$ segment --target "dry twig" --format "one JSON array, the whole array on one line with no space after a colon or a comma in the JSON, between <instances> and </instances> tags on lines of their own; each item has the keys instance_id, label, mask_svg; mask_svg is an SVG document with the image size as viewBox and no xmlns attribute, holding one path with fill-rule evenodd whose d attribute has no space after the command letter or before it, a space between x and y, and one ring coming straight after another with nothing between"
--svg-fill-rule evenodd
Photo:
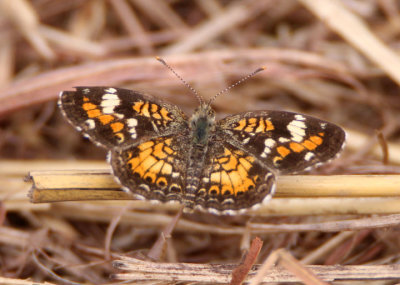
<instances>
[{"instance_id":1,"label":"dry twig","mask_svg":"<svg viewBox=\"0 0 400 285\"><path fill-rule=\"evenodd\" d=\"M237 266L232 264L202 264L174 263L153 263L125 257L121 257L120 259L114 262L114 266L120 270L127 271L126 273L118 273L114 277L119 280L147 280L160 281L205 282L214 284L229 283L232 270ZM393 279L400 278L400 266L396 265L356 266L352 265L344 266L340 265L330 266L305 266L306 270L310 272L322 280L326 281L343 280L374 280ZM272 268L263 271L262 282L300 282L302 279L281 268ZM260 266L255 266L250 272L246 281L249 282L255 275L260 270ZM323 281L317 284L325 284Z\"/></svg>"}]
</instances>

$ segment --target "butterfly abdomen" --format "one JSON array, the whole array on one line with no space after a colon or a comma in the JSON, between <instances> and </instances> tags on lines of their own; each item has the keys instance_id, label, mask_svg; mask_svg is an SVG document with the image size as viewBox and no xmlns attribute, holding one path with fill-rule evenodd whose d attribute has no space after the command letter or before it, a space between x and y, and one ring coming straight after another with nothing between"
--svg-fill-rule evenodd
<instances>
[{"instance_id":1,"label":"butterfly abdomen","mask_svg":"<svg viewBox=\"0 0 400 285\"><path fill-rule=\"evenodd\" d=\"M204 162L207 151L207 145L194 145L190 148L188 164L187 170L186 181L184 196L185 206L188 208L193 209L195 202L196 195L200 184L200 178L202 174Z\"/></svg>"}]
</instances>

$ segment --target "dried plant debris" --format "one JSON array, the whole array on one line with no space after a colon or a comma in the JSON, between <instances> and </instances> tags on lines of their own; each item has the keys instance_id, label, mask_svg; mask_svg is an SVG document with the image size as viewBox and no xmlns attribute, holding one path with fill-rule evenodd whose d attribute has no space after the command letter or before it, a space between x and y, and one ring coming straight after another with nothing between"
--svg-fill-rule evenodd
<instances>
[{"instance_id":1,"label":"dried plant debris","mask_svg":"<svg viewBox=\"0 0 400 285\"><path fill-rule=\"evenodd\" d=\"M357 279L366 284L375 280L399 280L400 245L397 231L399 202L396 183L400 170L400 62L398 54L400 30L400 4L394 0L351 1L347 0L266 0L152 1L105 0L35 1L0 1L0 183L0 284L109 284L128 280L132 284L141 284L145 278L151 284L167 284L232 282L232 271L244 269L237 280L255 284L274 276L275 283L301 281L311 285L337 280L350 284ZM207 100L242 77L263 66L267 69L219 97L213 104L219 119L231 114L254 110L287 110L314 116L342 126L347 132L346 148L339 159L300 178L283 177L280 185L293 185L278 192L268 211L263 208L245 215L220 216L204 213L183 214L179 220L173 220L179 208L173 205L155 205L140 201L130 201L107 188L95 193L90 185L91 178L109 184L109 167L104 162L106 153L83 138L64 121L56 104L59 92L78 86L111 86L141 91L177 105L189 115L197 105L196 97L156 59L160 55ZM41 180L34 174L44 170L68 175L77 174L86 192L72 194L93 198L103 195L112 200L65 201L75 197L59 188L54 192L38 193L57 203L30 203L27 194L32 184L24 179L30 171L37 189L44 190L49 181L60 183L69 179L51 176ZM263 242L250 261L241 264L242 256L256 236ZM337 195L345 195L346 184L360 189L352 198L335 200ZM129 256L140 270L135 275L126 268ZM393 215L368 217L368 213L389 213ZM319 184L317 175L324 175ZM105 176L92 175L101 171Z\"/></svg>"}]
</instances>

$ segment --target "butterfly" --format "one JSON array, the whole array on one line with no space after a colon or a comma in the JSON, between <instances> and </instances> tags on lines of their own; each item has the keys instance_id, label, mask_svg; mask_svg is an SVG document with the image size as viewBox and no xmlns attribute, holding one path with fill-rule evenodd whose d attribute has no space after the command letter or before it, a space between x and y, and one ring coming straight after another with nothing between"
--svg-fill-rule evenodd
<instances>
[{"instance_id":1,"label":"butterfly","mask_svg":"<svg viewBox=\"0 0 400 285\"><path fill-rule=\"evenodd\" d=\"M109 150L108 158L115 178L125 189L139 198L163 202L182 202L185 212L190 212L197 208L217 214L232 214L241 213L269 200L274 195L277 174L295 173L326 162L334 158L343 147L345 139L345 131L335 124L302 114L282 111L253 111L232 115L217 121L211 103L222 91L207 102L195 93L200 104L189 118L179 107L149 95L126 89L111 87L76 87L76 91L64 91L60 93L59 106L63 114L73 126L96 144ZM158 59L180 78L189 88L193 90L164 60ZM240 83L263 69L259 69L237 82Z\"/></svg>"}]
</instances>

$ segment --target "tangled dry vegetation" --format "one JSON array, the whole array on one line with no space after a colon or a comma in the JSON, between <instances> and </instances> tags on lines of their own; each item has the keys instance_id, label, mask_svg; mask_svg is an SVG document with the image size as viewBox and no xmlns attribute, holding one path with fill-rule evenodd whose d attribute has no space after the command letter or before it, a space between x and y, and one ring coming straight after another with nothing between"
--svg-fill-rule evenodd
<instances>
[{"instance_id":1,"label":"tangled dry vegetation","mask_svg":"<svg viewBox=\"0 0 400 285\"><path fill-rule=\"evenodd\" d=\"M294 0L192 1L170 0L68 0L0 0L0 205L0 284L51 284L102 284L127 280L132 284L146 278L149 284L169 284L197 282L227 283L240 284L249 271L248 283L257 285L259 281L291 282L301 280L307 284L324 284L329 281L361 279L363 284L376 279L385 280L375 284L392 284L400 275L399 261L400 245L398 234L400 151L400 59L397 52L400 46L400 6L397 0ZM105 152L84 139L62 118L56 103L58 92L80 85L116 86L144 91L176 104L190 114L197 104L196 99L172 73L153 58L160 55L206 99L262 65L268 69L216 99L214 106L219 117L248 110L275 109L296 111L319 117L343 126L348 134L347 146L341 157L330 164L312 172L312 176L282 177L279 181L277 197L257 212L228 217L199 213L183 215L175 226L171 223L177 211L176 207L127 200L114 192L89 192L59 193L54 188L62 181L79 189L73 177L107 172ZM27 195L32 185L32 179L24 179L30 172L36 185L49 188L44 201L83 200L52 203L31 203ZM100 187L98 183L113 183L105 173L101 182L89 180L94 191ZM63 170L66 177L54 177L54 170ZM82 201L89 197L115 200ZM278 271L273 265L276 261L285 268ZM158 238L162 231L168 237L165 242ZM159 263L150 261L148 255L158 258ZM252 265L263 264L258 272ZM342 264L341 271L331 265ZM243 252L248 253L241 263Z\"/></svg>"}]
</instances>

